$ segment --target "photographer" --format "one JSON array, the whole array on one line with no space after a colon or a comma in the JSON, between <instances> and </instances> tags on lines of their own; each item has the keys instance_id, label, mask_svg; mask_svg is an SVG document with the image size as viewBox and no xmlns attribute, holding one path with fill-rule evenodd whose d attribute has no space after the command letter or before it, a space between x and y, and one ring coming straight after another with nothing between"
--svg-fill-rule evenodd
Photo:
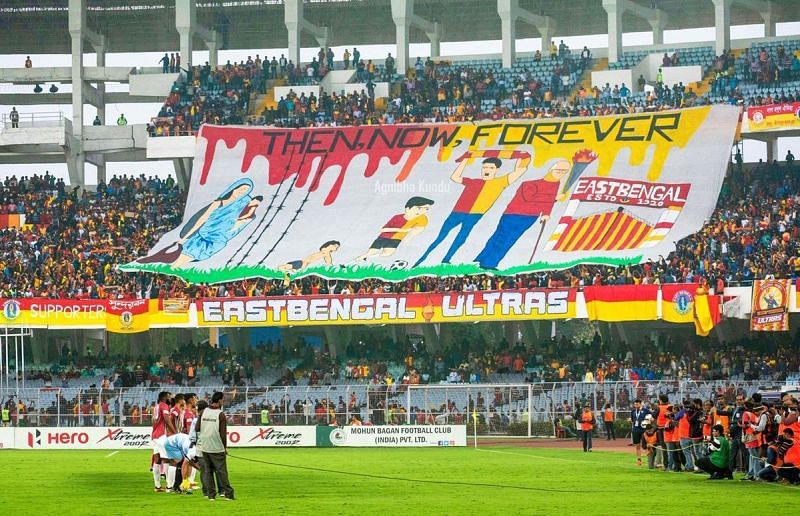
<instances>
[{"instance_id":1,"label":"photographer","mask_svg":"<svg viewBox=\"0 0 800 516\"><path fill-rule=\"evenodd\" d=\"M777 471L779 482L795 484L800 483L800 443L795 439L793 444L785 453L783 460L783 465ZM783 436L789 436L793 438L797 435L791 428L784 428Z\"/></svg>"},{"instance_id":2,"label":"photographer","mask_svg":"<svg viewBox=\"0 0 800 516\"><path fill-rule=\"evenodd\" d=\"M724 428L721 424L715 424L712 428L712 433L710 437L706 439L708 455L698 459L697 464L700 469L710 474L709 480L733 479L732 473L728 466L730 461L730 443L727 438L723 436Z\"/></svg>"},{"instance_id":3,"label":"photographer","mask_svg":"<svg viewBox=\"0 0 800 516\"><path fill-rule=\"evenodd\" d=\"M770 443L767 448L766 463L764 467L760 469L756 477L761 480L772 482L778 479L778 472L783 466L786 453L794 444L794 433L790 428L786 428L783 433Z\"/></svg>"},{"instance_id":4,"label":"photographer","mask_svg":"<svg viewBox=\"0 0 800 516\"><path fill-rule=\"evenodd\" d=\"M693 433L697 434L699 429L700 435L695 435L699 438L702 434L702 421L701 417L702 413L694 401L685 399L683 407L675 416L677 423L679 442L685 461L685 470L690 471L697 470L695 463L694 442L691 437Z\"/></svg>"},{"instance_id":5,"label":"photographer","mask_svg":"<svg viewBox=\"0 0 800 516\"><path fill-rule=\"evenodd\" d=\"M667 454L667 462L665 468L666 471L681 472L680 444L679 431L675 419L674 409L672 405L668 405L664 411L664 417L665 425L663 429L663 438L666 446Z\"/></svg>"},{"instance_id":6,"label":"photographer","mask_svg":"<svg viewBox=\"0 0 800 516\"><path fill-rule=\"evenodd\" d=\"M736 398L736 404L734 408L726 407L718 407L716 411L716 416L726 416L729 421L729 432L731 449L730 458L730 470L735 471L738 464L742 472L747 472L748 457L748 453L742 440L742 420L745 410L744 406L745 398L744 393L737 393Z\"/></svg>"},{"instance_id":7,"label":"photographer","mask_svg":"<svg viewBox=\"0 0 800 516\"><path fill-rule=\"evenodd\" d=\"M669 399L667 395L663 394L658 396L658 404L655 412L657 428L658 444L661 449L661 453L656 456L656 467L660 464L666 469L668 462L668 455L665 437L665 429L668 420L667 415L668 414L667 409L669 406Z\"/></svg>"}]
</instances>

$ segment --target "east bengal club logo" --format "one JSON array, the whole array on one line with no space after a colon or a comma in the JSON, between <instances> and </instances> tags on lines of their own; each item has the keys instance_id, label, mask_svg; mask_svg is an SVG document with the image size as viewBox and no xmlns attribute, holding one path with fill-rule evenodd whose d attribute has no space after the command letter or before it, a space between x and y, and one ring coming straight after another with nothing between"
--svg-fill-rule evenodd
<instances>
[{"instance_id":1,"label":"east bengal club logo","mask_svg":"<svg viewBox=\"0 0 800 516\"><path fill-rule=\"evenodd\" d=\"M131 311L124 311L119 315L121 326L124 328L130 328L133 324L134 316Z\"/></svg>"},{"instance_id":2,"label":"east bengal club logo","mask_svg":"<svg viewBox=\"0 0 800 516\"><path fill-rule=\"evenodd\" d=\"M3 305L3 314L6 319L12 321L18 318L20 314L21 306L19 302L15 300L7 300Z\"/></svg>"},{"instance_id":3,"label":"east bengal club logo","mask_svg":"<svg viewBox=\"0 0 800 516\"><path fill-rule=\"evenodd\" d=\"M681 315L686 315L692 311L693 295L687 290L680 290L673 295L672 301L674 305L676 312Z\"/></svg>"}]
</instances>

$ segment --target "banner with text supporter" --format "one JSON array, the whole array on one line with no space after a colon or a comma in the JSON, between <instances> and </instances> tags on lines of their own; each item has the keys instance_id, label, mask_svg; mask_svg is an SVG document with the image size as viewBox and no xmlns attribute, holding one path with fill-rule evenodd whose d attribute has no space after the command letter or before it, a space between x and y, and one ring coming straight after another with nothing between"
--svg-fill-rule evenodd
<instances>
[{"instance_id":1,"label":"banner with text supporter","mask_svg":"<svg viewBox=\"0 0 800 516\"><path fill-rule=\"evenodd\" d=\"M508 120L494 122L287 129L204 125L199 133L190 188L182 224L165 234L147 255L120 267L126 271L149 271L176 275L193 282L212 283L252 277L277 278L315 275L331 279L356 280L375 277L394 282L421 275L446 276L498 271L509 274L571 267L577 263L627 264L667 255L679 239L698 231L713 211L729 159L739 114L735 106L714 105L676 111L589 118Z\"/></svg>"},{"instance_id":2,"label":"banner with text supporter","mask_svg":"<svg viewBox=\"0 0 800 516\"><path fill-rule=\"evenodd\" d=\"M784 279L782 280L755 280L753 288L753 295L751 309L751 331L789 331L789 303L791 280Z\"/></svg>"},{"instance_id":3,"label":"banner with text supporter","mask_svg":"<svg viewBox=\"0 0 800 516\"><path fill-rule=\"evenodd\" d=\"M557 289L431 293L297 296L258 298L206 298L197 300L198 326L255 326L356 324L465 322L487 320L556 319L572 318L576 316L576 289Z\"/></svg>"},{"instance_id":4,"label":"banner with text supporter","mask_svg":"<svg viewBox=\"0 0 800 516\"><path fill-rule=\"evenodd\" d=\"M0 306L3 310L0 314L0 324L10 326L19 326L33 328L67 329L72 328L104 328L106 324L106 300L81 300L34 298L22 298L18 299L0 299Z\"/></svg>"},{"instance_id":5,"label":"banner with text supporter","mask_svg":"<svg viewBox=\"0 0 800 516\"><path fill-rule=\"evenodd\" d=\"M317 447L440 447L467 446L466 425L416 425L376 426L363 425L359 426L327 427L317 426Z\"/></svg>"},{"instance_id":6,"label":"banner with text supporter","mask_svg":"<svg viewBox=\"0 0 800 516\"><path fill-rule=\"evenodd\" d=\"M747 108L748 125L751 132L765 131L783 128L796 128L800 127L800 102L790 103L774 104L763 106L755 106Z\"/></svg>"}]
</instances>

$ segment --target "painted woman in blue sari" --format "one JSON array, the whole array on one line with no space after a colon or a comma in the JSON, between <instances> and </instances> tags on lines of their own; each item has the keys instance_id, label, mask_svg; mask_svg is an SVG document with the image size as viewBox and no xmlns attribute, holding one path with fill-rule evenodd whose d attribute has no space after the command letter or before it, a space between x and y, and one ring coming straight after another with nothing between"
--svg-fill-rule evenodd
<instances>
[{"instance_id":1,"label":"painted woman in blue sari","mask_svg":"<svg viewBox=\"0 0 800 516\"><path fill-rule=\"evenodd\" d=\"M263 198L259 196L252 197L253 183L249 178L243 178L233 183L211 203L190 217L181 230L179 240L153 255L139 260L140 263L170 263L174 266L181 267L189 263L207 260L225 248L229 241L236 237L255 217L255 211Z\"/></svg>"}]
</instances>

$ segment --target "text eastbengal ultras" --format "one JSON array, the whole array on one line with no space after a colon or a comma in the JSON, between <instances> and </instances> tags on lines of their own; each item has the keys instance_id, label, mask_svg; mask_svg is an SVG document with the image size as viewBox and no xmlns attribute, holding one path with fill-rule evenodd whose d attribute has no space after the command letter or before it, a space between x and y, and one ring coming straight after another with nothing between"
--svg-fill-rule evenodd
<instances>
[{"instance_id":1,"label":"text eastbengal ultras","mask_svg":"<svg viewBox=\"0 0 800 516\"><path fill-rule=\"evenodd\" d=\"M312 296L296 297L203 299L198 301L198 322L200 326L318 324L418 323L425 322L464 322L480 320L557 319L575 317L576 292L572 289L545 289L537 290L495 291L485 292L421 293L394 295Z\"/></svg>"}]
</instances>

